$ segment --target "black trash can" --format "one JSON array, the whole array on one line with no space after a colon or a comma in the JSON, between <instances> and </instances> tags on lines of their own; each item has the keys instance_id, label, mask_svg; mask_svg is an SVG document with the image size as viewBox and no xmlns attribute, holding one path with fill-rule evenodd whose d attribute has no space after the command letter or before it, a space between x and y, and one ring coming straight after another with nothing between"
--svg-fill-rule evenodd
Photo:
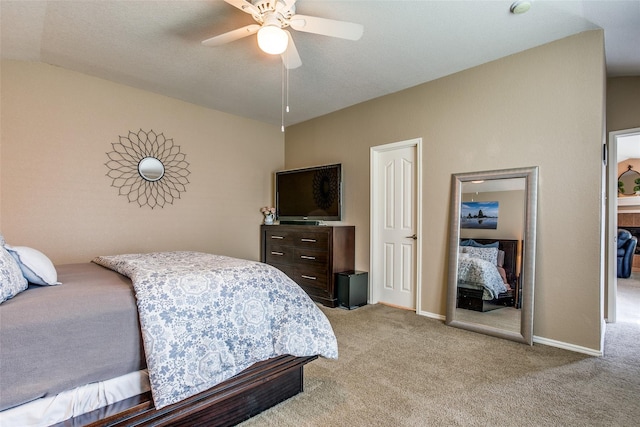
<instances>
[{"instance_id":1,"label":"black trash can","mask_svg":"<svg viewBox=\"0 0 640 427\"><path fill-rule=\"evenodd\" d=\"M337 273L337 286L338 302L339 306L349 309L353 309L367 304L368 292L368 273L363 271L346 271L344 272Z\"/></svg>"}]
</instances>

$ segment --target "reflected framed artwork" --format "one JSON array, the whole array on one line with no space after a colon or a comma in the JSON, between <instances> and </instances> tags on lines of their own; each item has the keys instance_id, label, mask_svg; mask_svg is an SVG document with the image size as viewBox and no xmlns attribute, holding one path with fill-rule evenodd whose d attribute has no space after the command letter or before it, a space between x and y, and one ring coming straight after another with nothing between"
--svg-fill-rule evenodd
<instances>
[{"instance_id":1,"label":"reflected framed artwork","mask_svg":"<svg viewBox=\"0 0 640 427\"><path fill-rule=\"evenodd\" d=\"M497 229L498 221L499 202L495 201L490 201L488 202L462 202L461 207L460 227L468 229Z\"/></svg>"}]
</instances>

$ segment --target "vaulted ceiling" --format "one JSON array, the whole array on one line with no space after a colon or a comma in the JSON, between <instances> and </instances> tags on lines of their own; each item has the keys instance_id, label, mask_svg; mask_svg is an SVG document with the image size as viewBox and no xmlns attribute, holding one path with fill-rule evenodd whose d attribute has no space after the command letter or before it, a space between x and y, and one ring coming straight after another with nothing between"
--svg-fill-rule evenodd
<instances>
[{"instance_id":1,"label":"vaulted ceiling","mask_svg":"<svg viewBox=\"0 0 640 427\"><path fill-rule=\"evenodd\" d=\"M277 125L282 124L282 82L288 83L289 112L284 117L284 125L293 124L451 74L487 62L587 30L604 28L607 71L610 76L640 75L640 1L532 1L529 12L517 15L510 13L511 1L332 1L300 0L296 3L297 13L359 23L365 27L362 39L353 41L290 30L303 65L286 73L279 57L265 54L258 49L254 35L217 47L204 47L201 41L224 32L253 23L251 16L223 1L23 1L1 0L1 58L44 62L241 116Z\"/></svg>"}]
</instances>

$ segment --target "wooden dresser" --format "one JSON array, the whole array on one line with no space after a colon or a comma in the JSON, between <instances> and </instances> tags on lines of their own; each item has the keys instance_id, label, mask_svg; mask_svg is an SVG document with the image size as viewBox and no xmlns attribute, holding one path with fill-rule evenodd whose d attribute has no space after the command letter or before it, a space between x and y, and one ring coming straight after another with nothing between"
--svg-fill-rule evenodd
<instances>
[{"instance_id":1,"label":"wooden dresser","mask_svg":"<svg viewBox=\"0 0 640 427\"><path fill-rule=\"evenodd\" d=\"M353 270L355 266L355 226L273 225L261 225L261 261L274 266L284 272L306 291L313 300L330 307L337 307L336 273Z\"/></svg>"}]
</instances>

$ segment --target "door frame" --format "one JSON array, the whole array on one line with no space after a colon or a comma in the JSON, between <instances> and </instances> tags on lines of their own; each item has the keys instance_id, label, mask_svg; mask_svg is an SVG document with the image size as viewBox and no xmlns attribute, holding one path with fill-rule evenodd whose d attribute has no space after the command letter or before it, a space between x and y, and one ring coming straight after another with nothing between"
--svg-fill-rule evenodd
<instances>
[{"instance_id":1,"label":"door frame","mask_svg":"<svg viewBox=\"0 0 640 427\"><path fill-rule=\"evenodd\" d=\"M606 258L607 308L606 323L615 323L617 316L617 273L616 275L617 261L616 257L617 249L617 231L618 225L617 216L618 212L617 199L618 190L617 187L617 150L618 138L626 136L640 134L640 127L614 131L609 132L607 155L607 191L607 234L606 245L607 251Z\"/></svg>"},{"instance_id":2,"label":"door frame","mask_svg":"<svg viewBox=\"0 0 640 427\"><path fill-rule=\"evenodd\" d=\"M371 272L370 281L371 284L377 283L373 274L374 248L380 245L380 237L377 232L377 225L381 219L376 208L380 200L380 189L376 187L376 177L380 172L379 158L381 153L410 147L414 147L416 158L416 185L415 196L416 234L418 238L416 242L415 277L415 301L416 313L421 313L421 288L422 252L422 246L421 241L422 231L422 138L416 138L408 140L402 141L376 146L370 147L370 264L369 271ZM369 294L369 300L371 304L379 303L380 290L370 285Z\"/></svg>"}]
</instances>

